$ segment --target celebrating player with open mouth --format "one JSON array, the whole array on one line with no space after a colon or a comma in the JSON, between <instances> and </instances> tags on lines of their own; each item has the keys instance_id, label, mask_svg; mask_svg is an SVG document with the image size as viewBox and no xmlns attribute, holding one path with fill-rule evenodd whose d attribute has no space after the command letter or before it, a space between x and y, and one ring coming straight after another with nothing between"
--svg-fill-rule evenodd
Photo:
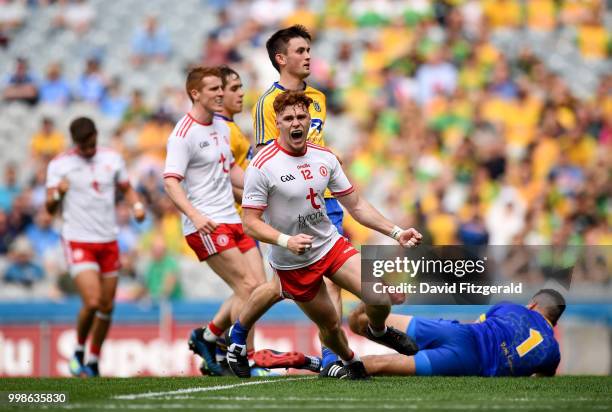
<instances>
[{"instance_id":1,"label":"celebrating player with open mouth","mask_svg":"<svg viewBox=\"0 0 612 412\"><path fill-rule=\"evenodd\" d=\"M326 276L339 286L361 298L361 267L358 252L337 230L326 215L323 194L328 187L354 218L364 225L394 238L404 247L417 246L423 236L414 229L402 230L386 219L374 208L357 194L345 174L336 156L327 149L307 142L306 137L310 122L309 106L313 101L302 92L290 91L277 96L273 104L280 138L260 152L247 168L243 199L243 224L247 233L260 241L271 244L270 262L280 280L282 296L295 300L303 311L319 328L321 340L341 358L350 379L363 379L368 376L358 356L349 348L346 336L341 327L341 320L334 308L322 278ZM415 354L416 344L403 333L384 325L391 308L388 304L366 305L366 312L369 320L368 337L407 355ZM227 353L230 367L240 377L250 376L246 350L246 332L237 321L230 334L231 344ZM329 376L329 371L335 364L330 364L321 372L321 376ZM250 299L243 310L248 311L251 305Z\"/></svg>"}]
</instances>

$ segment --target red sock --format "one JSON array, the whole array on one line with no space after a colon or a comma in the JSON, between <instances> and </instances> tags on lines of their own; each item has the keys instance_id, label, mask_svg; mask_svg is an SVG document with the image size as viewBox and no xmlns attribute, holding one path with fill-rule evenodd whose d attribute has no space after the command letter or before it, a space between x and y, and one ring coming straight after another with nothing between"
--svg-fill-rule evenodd
<instances>
[{"instance_id":1,"label":"red sock","mask_svg":"<svg viewBox=\"0 0 612 412\"><path fill-rule=\"evenodd\" d=\"M77 336L77 344L81 346L84 346L86 342L87 339L86 335L85 337L81 337Z\"/></svg>"},{"instance_id":2,"label":"red sock","mask_svg":"<svg viewBox=\"0 0 612 412\"><path fill-rule=\"evenodd\" d=\"M94 356L99 357L101 351L101 347L93 344L91 344L90 347L90 354Z\"/></svg>"},{"instance_id":3,"label":"red sock","mask_svg":"<svg viewBox=\"0 0 612 412\"><path fill-rule=\"evenodd\" d=\"M247 351L247 357L250 361L251 360L253 359L254 351L255 353L254 349L250 349L248 350Z\"/></svg>"},{"instance_id":4,"label":"red sock","mask_svg":"<svg viewBox=\"0 0 612 412\"><path fill-rule=\"evenodd\" d=\"M214 334L218 337L219 337L223 335L223 330L218 327L211 321L208 325L207 328Z\"/></svg>"}]
</instances>

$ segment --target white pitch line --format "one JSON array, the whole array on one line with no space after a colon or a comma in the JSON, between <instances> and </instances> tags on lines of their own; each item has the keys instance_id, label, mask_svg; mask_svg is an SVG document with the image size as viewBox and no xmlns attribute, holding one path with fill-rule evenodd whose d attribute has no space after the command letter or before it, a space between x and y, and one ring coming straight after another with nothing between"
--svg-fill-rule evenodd
<instances>
[{"instance_id":1,"label":"white pitch line","mask_svg":"<svg viewBox=\"0 0 612 412\"><path fill-rule=\"evenodd\" d=\"M180 390L161 392L152 392L114 396L113 399L124 400L130 400L150 398L161 396L179 395L184 394L191 393L215 391L245 386L258 385L272 383L278 383L302 380L313 379L316 377L302 377L300 378L290 378L279 380L268 380L254 381L242 383L226 385L220 385L208 387L202 387L179 389Z\"/></svg>"}]
</instances>

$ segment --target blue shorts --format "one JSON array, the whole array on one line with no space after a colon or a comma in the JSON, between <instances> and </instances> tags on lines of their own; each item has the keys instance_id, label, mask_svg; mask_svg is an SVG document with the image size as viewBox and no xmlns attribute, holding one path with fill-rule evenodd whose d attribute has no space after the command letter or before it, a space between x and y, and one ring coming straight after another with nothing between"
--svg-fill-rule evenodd
<instances>
[{"instance_id":1,"label":"blue shorts","mask_svg":"<svg viewBox=\"0 0 612 412\"><path fill-rule=\"evenodd\" d=\"M479 376L481 372L480 361L477 352L477 346L476 341L468 327L462 325L457 321L453 321L441 319L435 320L413 317L406 332L418 344L419 352L414 356L416 371L416 375L425 376Z\"/></svg>"},{"instance_id":2,"label":"blue shorts","mask_svg":"<svg viewBox=\"0 0 612 412\"><path fill-rule=\"evenodd\" d=\"M343 235L344 234L342 226L343 216L343 210L336 198L325 198L325 203L328 217L332 223L338 230L339 234Z\"/></svg>"}]
</instances>

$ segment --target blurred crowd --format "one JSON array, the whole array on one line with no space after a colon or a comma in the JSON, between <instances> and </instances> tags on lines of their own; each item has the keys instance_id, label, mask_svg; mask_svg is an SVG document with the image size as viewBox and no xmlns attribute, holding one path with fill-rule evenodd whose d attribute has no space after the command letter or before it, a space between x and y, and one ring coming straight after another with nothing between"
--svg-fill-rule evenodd
<instances>
[{"instance_id":1,"label":"blurred crowd","mask_svg":"<svg viewBox=\"0 0 612 412\"><path fill-rule=\"evenodd\" d=\"M502 245L612 245L612 75L603 71L594 90L576 95L572 81L548 67L544 58L528 46L511 55L493 42L495 33L544 33L553 36L569 27L582 61L610 65L611 37L603 18L610 13L604 0L458 0L436 1L412 0L295 0L215 0L202 5L215 13L217 22L183 66L228 64L240 73L246 88L246 108L239 122L247 134L250 130L250 108L274 76L263 45L272 31L293 24L304 24L313 35L310 84L326 92L329 117L324 129L328 143L338 154L356 186L388 216L403 226L419 227L431 244ZM125 278L119 289L120 299L180 299L190 285L181 284L180 261L193 258L182 237L179 214L163 192L161 177L166 140L176 120L190 108L182 84L164 85L155 96L142 89L125 90L120 76L107 76L102 57L84 57L82 74L73 80L63 77L62 62L49 62L45 74L31 71L25 51L1 84L2 104L65 106L86 103L115 126L106 142L125 156L133 182L150 212L146 223L136 224L130 217L129 208L118 198L119 241ZM70 144L67 134L53 117L42 117L38 133L30 137L29 169L13 162L6 165L0 188L0 249L3 281L30 287L46 278L51 280L45 294L53 298L73 293L66 272L57 220L44 210L46 163ZM34 1L0 0L0 46L18 41L20 28L33 7L54 7L53 30L73 30L78 36L89 31L100 11L86 1ZM180 41L165 31L163 18L144 14L135 18L130 56L125 56L134 71L173 60L173 47ZM389 243L386 239L346 218L345 231L356 245ZM586 270L581 280L609 284L611 271L591 277Z\"/></svg>"}]
</instances>

